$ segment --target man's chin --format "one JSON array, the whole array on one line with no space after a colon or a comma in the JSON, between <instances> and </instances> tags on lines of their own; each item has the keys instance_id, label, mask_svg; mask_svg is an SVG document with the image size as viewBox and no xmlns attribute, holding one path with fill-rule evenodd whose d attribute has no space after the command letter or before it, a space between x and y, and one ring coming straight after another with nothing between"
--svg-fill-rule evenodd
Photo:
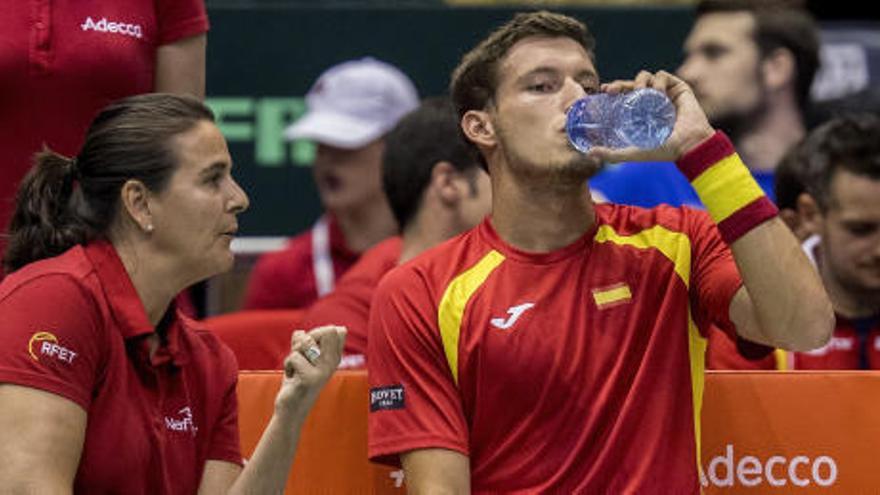
<instances>
[{"instance_id":1,"label":"man's chin","mask_svg":"<svg viewBox=\"0 0 880 495\"><path fill-rule=\"evenodd\" d=\"M594 176L602 170L605 165L597 159L579 153L563 168L570 171L571 175L575 175L580 179L586 180Z\"/></svg>"}]
</instances>

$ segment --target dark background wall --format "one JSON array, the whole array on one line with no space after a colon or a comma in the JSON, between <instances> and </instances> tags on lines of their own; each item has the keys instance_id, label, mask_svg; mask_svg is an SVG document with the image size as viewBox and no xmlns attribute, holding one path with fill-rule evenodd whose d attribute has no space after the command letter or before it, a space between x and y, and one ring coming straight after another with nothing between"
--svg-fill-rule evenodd
<instances>
[{"instance_id":1,"label":"dark background wall","mask_svg":"<svg viewBox=\"0 0 880 495\"><path fill-rule=\"evenodd\" d=\"M348 59L371 56L393 63L410 75L422 96L444 93L448 77L462 54L493 28L521 9L448 8L440 6L330 8L244 2L230 3L208 3L212 27L209 34L207 78L209 102L216 111L237 167L234 173L251 196L251 208L241 219L243 235L288 235L307 228L319 214L320 206L308 166L315 152L311 143L285 143L281 134L284 128L304 111L302 97L319 74L329 66ZM641 69L674 69L680 60L681 46L693 19L689 8L668 7L664 8L597 8L560 10L584 20L597 37L597 66L603 79L630 78Z\"/></svg>"}]
</instances>

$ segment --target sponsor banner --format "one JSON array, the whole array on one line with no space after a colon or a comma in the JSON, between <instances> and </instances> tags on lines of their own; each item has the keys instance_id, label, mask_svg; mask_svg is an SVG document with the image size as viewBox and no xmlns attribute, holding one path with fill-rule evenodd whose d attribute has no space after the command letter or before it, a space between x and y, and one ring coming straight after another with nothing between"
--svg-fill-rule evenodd
<instances>
[{"instance_id":1,"label":"sponsor banner","mask_svg":"<svg viewBox=\"0 0 880 495\"><path fill-rule=\"evenodd\" d=\"M707 374L703 409L702 480L705 494L740 493L852 494L857 493L877 493L880 475L876 468L876 446L880 444L880 423L877 412L880 407L880 374L868 372L713 372Z\"/></svg>"},{"instance_id":2,"label":"sponsor banner","mask_svg":"<svg viewBox=\"0 0 880 495\"><path fill-rule=\"evenodd\" d=\"M706 382L703 413L702 466L701 480L704 494L835 494L878 493L880 474L875 465L877 447L880 443L880 373L862 372L708 372ZM402 471L373 464L367 461L367 417L371 397L364 370L340 370L330 379L305 424L286 493L349 493L404 494ZM249 458L272 413L275 395L281 382L281 372L241 372L238 385L239 417L243 455ZM376 400L397 399L397 389L386 387Z\"/></svg>"}]
</instances>

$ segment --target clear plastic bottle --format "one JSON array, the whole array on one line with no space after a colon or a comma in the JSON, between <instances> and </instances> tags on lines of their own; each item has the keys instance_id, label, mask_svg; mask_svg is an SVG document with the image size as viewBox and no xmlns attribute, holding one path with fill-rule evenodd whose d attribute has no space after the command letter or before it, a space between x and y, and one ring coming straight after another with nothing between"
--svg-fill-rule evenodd
<instances>
[{"instance_id":1,"label":"clear plastic bottle","mask_svg":"<svg viewBox=\"0 0 880 495\"><path fill-rule=\"evenodd\" d=\"M633 146L645 149L652 149L660 146L670 136L676 117L674 106L665 94L655 89L645 88L614 95L603 93L589 95L575 102L567 113L566 131L571 143L578 151L587 152L592 146L600 146L612 148L623 148Z\"/></svg>"}]
</instances>

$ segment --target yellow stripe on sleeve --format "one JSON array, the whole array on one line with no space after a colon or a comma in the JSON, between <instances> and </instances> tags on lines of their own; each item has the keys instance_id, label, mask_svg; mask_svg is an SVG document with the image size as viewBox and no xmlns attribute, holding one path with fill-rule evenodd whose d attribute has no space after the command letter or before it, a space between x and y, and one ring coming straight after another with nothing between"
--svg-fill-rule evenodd
<instances>
[{"instance_id":1,"label":"yellow stripe on sleeve","mask_svg":"<svg viewBox=\"0 0 880 495\"><path fill-rule=\"evenodd\" d=\"M505 259L501 253L492 250L473 266L454 278L447 287L441 299L438 309L438 323L445 353L455 384L458 385L458 350L461 322L465 307L474 293L485 281L488 277Z\"/></svg>"},{"instance_id":2,"label":"yellow stripe on sleeve","mask_svg":"<svg viewBox=\"0 0 880 495\"><path fill-rule=\"evenodd\" d=\"M695 179L691 183L715 223L719 223L738 210L764 195L763 191L752 176L737 154L733 154L726 157L707 169Z\"/></svg>"}]
</instances>

